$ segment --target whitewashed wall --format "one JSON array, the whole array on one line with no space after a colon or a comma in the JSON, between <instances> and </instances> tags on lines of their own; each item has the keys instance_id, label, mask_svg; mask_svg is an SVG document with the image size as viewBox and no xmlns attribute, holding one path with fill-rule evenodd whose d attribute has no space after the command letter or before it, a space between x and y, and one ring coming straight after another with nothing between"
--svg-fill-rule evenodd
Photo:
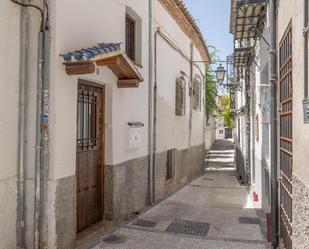
<instances>
[{"instance_id":1,"label":"whitewashed wall","mask_svg":"<svg viewBox=\"0 0 309 249\"><path fill-rule=\"evenodd\" d=\"M293 53L293 171L305 184L309 185L309 162L308 153L309 141L308 136L304 135L309 133L309 125L303 123L303 107L302 102L304 98L304 60L303 56L304 50L303 45L304 43L302 34L303 28L303 1L299 0L290 1L284 0L280 1L278 16L279 23L278 24L278 41L279 43L290 22L292 19Z\"/></svg>"},{"instance_id":2,"label":"whitewashed wall","mask_svg":"<svg viewBox=\"0 0 309 249\"><path fill-rule=\"evenodd\" d=\"M102 1L96 0L90 4L96 8L88 8L89 2L68 0L59 2L56 6L56 27L54 34L56 40L53 55L54 55L52 72L53 76L54 105L53 134L54 138L53 151L54 177L59 178L75 174L76 121L76 111L77 83L79 78L89 80L106 86L105 148L105 163L111 165L147 155L148 141L148 52L148 10L148 4L134 1ZM142 52L142 68L138 68L145 81L136 89L118 89L117 84L117 77L107 68L100 68L98 75L87 75L80 77L66 75L62 61L58 55L71 50L92 46L102 42L125 42L125 16L126 6L130 7L143 19L142 28L143 41ZM138 121L144 123L142 138L142 146L136 151L132 152L127 151L128 138L127 125L128 121Z\"/></svg>"},{"instance_id":3,"label":"whitewashed wall","mask_svg":"<svg viewBox=\"0 0 309 249\"><path fill-rule=\"evenodd\" d=\"M158 107L157 134L157 152L159 153L172 148L185 149L191 146L201 145L204 141L203 130L203 120L204 112L203 104L201 111L193 110L192 121L192 128L191 141L189 141L189 123L190 101L189 93L190 69L190 65L188 61L180 55L177 51L172 48L158 35L157 50L157 65L158 99L157 103ZM162 5L157 2L155 22L157 27L172 40L175 45L182 50L185 55L190 59L190 38L186 36L174 20L169 15ZM175 116L175 82L177 77L181 76L180 71L186 72L186 116ZM194 60L203 60L194 46ZM194 67L193 72L193 76L196 74L202 76L198 69ZM205 68L200 63L201 72L205 72ZM205 92L202 89L202 94Z\"/></svg>"},{"instance_id":4,"label":"whitewashed wall","mask_svg":"<svg viewBox=\"0 0 309 249\"><path fill-rule=\"evenodd\" d=\"M16 200L17 194L16 186L17 164L18 121L19 66L20 16L20 8L8 1L0 1L0 54L1 58L0 65L1 80L0 87L1 91L0 106L1 113L0 124L0 225L0 249L6 249L16 248Z\"/></svg>"}]
</instances>

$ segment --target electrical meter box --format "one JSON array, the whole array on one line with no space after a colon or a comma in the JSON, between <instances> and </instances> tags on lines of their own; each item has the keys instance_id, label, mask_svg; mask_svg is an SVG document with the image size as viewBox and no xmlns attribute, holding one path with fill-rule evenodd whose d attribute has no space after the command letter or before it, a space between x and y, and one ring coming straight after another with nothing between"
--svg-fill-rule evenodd
<instances>
[{"instance_id":1,"label":"electrical meter box","mask_svg":"<svg viewBox=\"0 0 309 249\"><path fill-rule=\"evenodd\" d=\"M139 122L131 122L129 123L128 124L128 149L129 151L136 150L141 147L142 141L142 130L144 126L144 124Z\"/></svg>"}]
</instances>

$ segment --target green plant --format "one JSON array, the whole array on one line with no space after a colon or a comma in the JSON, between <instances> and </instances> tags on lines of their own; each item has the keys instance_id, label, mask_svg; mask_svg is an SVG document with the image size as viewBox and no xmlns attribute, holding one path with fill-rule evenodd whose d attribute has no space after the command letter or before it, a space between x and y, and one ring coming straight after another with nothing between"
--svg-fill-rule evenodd
<instances>
[{"instance_id":1,"label":"green plant","mask_svg":"<svg viewBox=\"0 0 309 249\"><path fill-rule=\"evenodd\" d=\"M219 104L221 112L220 115L224 121L225 122L225 126L229 128L233 128L235 127L233 115L231 111L230 104L230 98L229 94L225 94L221 96L220 96L219 100Z\"/></svg>"},{"instance_id":2,"label":"green plant","mask_svg":"<svg viewBox=\"0 0 309 249\"><path fill-rule=\"evenodd\" d=\"M206 70L206 74L205 81L206 79L205 86L205 113L206 119L208 122L210 118L217 109L217 100L216 102L217 96L217 85L213 75L210 71L209 69Z\"/></svg>"},{"instance_id":3,"label":"green plant","mask_svg":"<svg viewBox=\"0 0 309 249\"><path fill-rule=\"evenodd\" d=\"M216 78L213 72L211 65L210 65L206 67L205 78L205 117L208 122L210 118L217 109L217 91L218 93ZM217 51L214 46L210 46L208 47L212 50L211 53L211 58L214 62L218 59L217 54L216 55Z\"/></svg>"}]
</instances>

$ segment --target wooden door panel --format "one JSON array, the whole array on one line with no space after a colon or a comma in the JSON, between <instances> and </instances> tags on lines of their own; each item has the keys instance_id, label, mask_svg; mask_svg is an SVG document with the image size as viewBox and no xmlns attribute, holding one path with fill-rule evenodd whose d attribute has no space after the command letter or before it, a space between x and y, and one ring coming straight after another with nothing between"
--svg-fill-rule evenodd
<instances>
[{"instance_id":1,"label":"wooden door panel","mask_svg":"<svg viewBox=\"0 0 309 249\"><path fill-rule=\"evenodd\" d=\"M79 82L78 88L77 121L77 153L76 157L77 197L77 232L79 232L102 219L103 215L102 207L103 207L103 156L104 147L103 143L104 139L104 98L104 89Z\"/></svg>"}]
</instances>

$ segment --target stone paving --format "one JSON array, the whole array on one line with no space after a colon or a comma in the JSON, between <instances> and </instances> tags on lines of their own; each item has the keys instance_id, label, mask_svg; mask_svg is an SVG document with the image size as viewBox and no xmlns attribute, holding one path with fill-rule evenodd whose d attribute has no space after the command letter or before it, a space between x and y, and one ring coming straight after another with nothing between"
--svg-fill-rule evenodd
<instances>
[{"instance_id":1,"label":"stone paving","mask_svg":"<svg viewBox=\"0 0 309 249\"><path fill-rule=\"evenodd\" d=\"M159 204L153 207L133 220L105 235L90 249L187 249L259 249L270 248L265 240L263 224L252 204L247 187L240 185L234 175L234 153L232 141L226 140L221 140L216 142L212 150L207 154L205 174ZM167 228L175 221L199 222L198 224L202 224L210 223L210 228L208 234L203 236L199 235L194 235L194 232L202 232L201 228L192 226L188 227L183 227L181 233L168 231ZM248 222L243 223L243 220Z\"/></svg>"}]
</instances>

